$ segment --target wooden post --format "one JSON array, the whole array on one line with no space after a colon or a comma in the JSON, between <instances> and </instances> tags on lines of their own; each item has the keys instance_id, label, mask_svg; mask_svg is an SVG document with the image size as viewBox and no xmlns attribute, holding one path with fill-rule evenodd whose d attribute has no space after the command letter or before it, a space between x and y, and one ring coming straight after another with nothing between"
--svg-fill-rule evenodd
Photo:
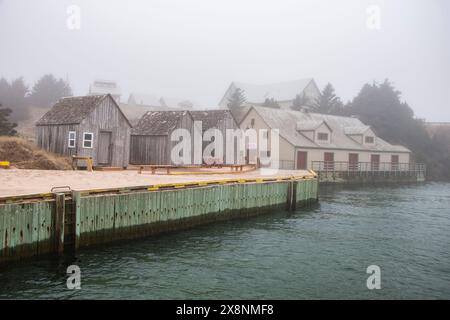
<instances>
[{"instance_id":1,"label":"wooden post","mask_svg":"<svg viewBox=\"0 0 450 320\"><path fill-rule=\"evenodd\" d=\"M80 234L80 224L81 220L80 213L80 203L81 193L78 191L73 191L72 194L73 207L73 211L75 216L75 232L74 247L75 251L78 250L79 246Z\"/></svg>"},{"instance_id":2,"label":"wooden post","mask_svg":"<svg viewBox=\"0 0 450 320\"><path fill-rule=\"evenodd\" d=\"M89 172L92 172L93 170L93 162L92 157L88 157L86 161L87 161L87 168Z\"/></svg>"},{"instance_id":3,"label":"wooden post","mask_svg":"<svg viewBox=\"0 0 450 320\"><path fill-rule=\"evenodd\" d=\"M292 197L291 211L295 211L296 210L297 194L297 186L299 182L295 180L291 182L292 184L292 194L291 199Z\"/></svg>"},{"instance_id":4,"label":"wooden post","mask_svg":"<svg viewBox=\"0 0 450 320\"><path fill-rule=\"evenodd\" d=\"M292 183L290 180L288 183L287 193L286 208L287 211L291 211L292 199Z\"/></svg>"},{"instance_id":5,"label":"wooden post","mask_svg":"<svg viewBox=\"0 0 450 320\"><path fill-rule=\"evenodd\" d=\"M56 205L56 211L55 228L56 250L58 254L62 254L64 251L64 233L65 211L65 194L63 193L56 193L55 203Z\"/></svg>"},{"instance_id":6,"label":"wooden post","mask_svg":"<svg viewBox=\"0 0 450 320\"><path fill-rule=\"evenodd\" d=\"M75 157L73 155L72 158L72 168L73 170L77 170L77 161Z\"/></svg>"}]
</instances>

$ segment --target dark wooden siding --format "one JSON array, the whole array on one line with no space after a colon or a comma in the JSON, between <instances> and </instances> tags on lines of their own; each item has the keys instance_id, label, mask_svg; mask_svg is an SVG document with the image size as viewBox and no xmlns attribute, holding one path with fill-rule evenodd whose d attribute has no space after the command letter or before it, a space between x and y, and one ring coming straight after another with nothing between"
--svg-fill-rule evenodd
<instances>
[{"instance_id":1,"label":"dark wooden siding","mask_svg":"<svg viewBox=\"0 0 450 320\"><path fill-rule=\"evenodd\" d=\"M79 124L73 125L49 125L37 126L37 145L42 148L49 151L60 154L67 155L91 156L94 161L94 165L98 165L97 157L98 155L98 142L100 131L110 131L112 144L111 149L111 165L120 167L128 165L129 159L129 151L131 127L126 119L110 97L108 95L94 110L92 113ZM93 144L92 148L83 148L83 133L88 132L93 134ZM68 135L69 131L76 131L76 148L68 148Z\"/></svg>"},{"instance_id":2,"label":"dark wooden siding","mask_svg":"<svg viewBox=\"0 0 450 320\"><path fill-rule=\"evenodd\" d=\"M171 151L174 146L178 144L178 142L171 142L171 136L173 131L166 135L131 135L130 152L130 163L138 165L141 164L159 164L170 165L174 164L171 160ZM186 114L178 123L176 129L185 128L191 133L192 153L193 153L193 122L190 115ZM193 154L192 155L191 163L193 163Z\"/></svg>"},{"instance_id":3,"label":"dark wooden siding","mask_svg":"<svg viewBox=\"0 0 450 320\"><path fill-rule=\"evenodd\" d=\"M69 156L76 154L77 148L80 143L81 143L77 135L76 148L68 148L68 139L69 131L78 131L78 125L50 125L46 126L40 126L36 127L37 145L41 148L51 152L64 155Z\"/></svg>"},{"instance_id":4,"label":"dark wooden siding","mask_svg":"<svg viewBox=\"0 0 450 320\"><path fill-rule=\"evenodd\" d=\"M129 161L129 155L130 133L131 129L126 119L117 107L112 99L108 97L92 112L88 118L84 119L80 125L80 130L83 132L90 132L94 133L94 142L93 149L83 148L80 142L79 155L91 155L94 159L94 165L98 164L97 160L98 148L98 142L100 131L107 131L111 132L112 149L111 150L111 165L120 167L123 166L127 166Z\"/></svg>"},{"instance_id":5,"label":"dark wooden siding","mask_svg":"<svg viewBox=\"0 0 450 320\"><path fill-rule=\"evenodd\" d=\"M130 164L168 164L169 162L167 158L168 136L143 136L131 135L130 152Z\"/></svg>"},{"instance_id":6,"label":"dark wooden siding","mask_svg":"<svg viewBox=\"0 0 450 320\"><path fill-rule=\"evenodd\" d=\"M227 129L231 129L235 130L240 128L239 127L236 123L232 116L230 115L224 118L219 120L214 128L220 131L221 131L223 140L223 160L222 158L223 163L226 163L226 155L227 149L226 151L227 143L227 135L226 133ZM240 162L239 159L238 161L239 157L237 154L237 145L235 145L234 150L234 160L231 162L235 164ZM207 142L203 142L203 152L205 148L205 147L211 143L210 141L205 141ZM205 131L209 129L210 128L205 128L203 124L203 131ZM235 143L238 143L237 138ZM230 144L234 142L230 141Z\"/></svg>"}]
</instances>

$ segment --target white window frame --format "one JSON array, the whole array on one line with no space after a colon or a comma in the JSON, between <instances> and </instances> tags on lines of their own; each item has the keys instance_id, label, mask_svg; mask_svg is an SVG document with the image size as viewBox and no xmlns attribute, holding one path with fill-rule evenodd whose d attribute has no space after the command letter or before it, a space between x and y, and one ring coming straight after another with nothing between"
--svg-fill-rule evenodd
<instances>
[{"instance_id":1,"label":"white window frame","mask_svg":"<svg viewBox=\"0 0 450 320\"><path fill-rule=\"evenodd\" d=\"M364 143L367 144L374 144L375 142L375 137L373 136L364 136ZM367 142L366 139L368 138L372 138L372 142Z\"/></svg>"},{"instance_id":2,"label":"white window frame","mask_svg":"<svg viewBox=\"0 0 450 320\"><path fill-rule=\"evenodd\" d=\"M76 131L69 131L68 136L68 148L76 148ZM71 138L71 136L73 133L73 138ZM73 140L73 146L71 143Z\"/></svg>"},{"instance_id":3,"label":"white window frame","mask_svg":"<svg viewBox=\"0 0 450 320\"><path fill-rule=\"evenodd\" d=\"M91 149L93 148L94 138L94 134L91 132L83 132L83 148ZM92 138L93 139L89 140L85 139L85 138L87 134L90 134ZM86 140L91 142L91 146L89 147L85 145Z\"/></svg>"},{"instance_id":4,"label":"white window frame","mask_svg":"<svg viewBox=\"0 0 450 320\"><path fill-rule=\"evenodd\" d=\"M330 134L327 132L317 132L317 141L328 142L330 138ZM319 139L319 136L322 134L326 135L326 139Z\"/></svg>"}]
</instances>

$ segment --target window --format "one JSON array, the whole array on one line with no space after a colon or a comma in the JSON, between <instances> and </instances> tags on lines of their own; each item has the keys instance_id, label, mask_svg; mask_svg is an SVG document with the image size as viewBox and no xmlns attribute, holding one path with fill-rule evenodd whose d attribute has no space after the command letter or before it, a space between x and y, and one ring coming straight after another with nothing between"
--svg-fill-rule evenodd
<instances>
[{"instance_id":1,"label":"window","mask_svg":"<svg viewBox=\"0 0 450 320\"><path fill-rule=\"evenodd\" d=\"M334 170L334 153L332 152L325 152L324 155L324 167L325 171Z\"/></svg>"},{"instance_id":2,"label":"window","mask_svg":"<svg viewBox=\"0 0 450 320\"><path fill-rule=\"evenodd\" d=\"M366 136L365 139L365 143L374 143L374 137L370 136Z\"/></svg>"},{"instance_id":3,"label":"window","mask_svg":"<svg viewBox=\"0 0 450 320\"><path fill-rule=\"evenodd\" d=\"M69 131L68 142L68 148L75 148L76 146L76 132L74 131Z\"/></svg>"},{"instance_id":4,"label":"window","mask_svg":"<svg viewBox=\"0 0 450 320\"><path fill-rule=\"evenodd\" d=\"M253 117L251 120L251 127L253 128L255 124L255 120Z\"/></svg>"},{"instance_id":5,"label":"window","mask_svg":"<svg viewBox=\"0 0 450 320\"><path fill-rule=\"evenodd\" d=\"M327 141L328 139L328 133L323 133L319 132L317 136L317 139L323 141Z\"/></svg>"},{"instance_id":6,"label":"window","mask_svg":"<svg viewBox=\"0 0 450 320\"><path fill-rule=\"evenodd\" d=\"M90 133L87 132L83 133L83 148L93 148L93 133Z\"/></svg>"}]
</instances>

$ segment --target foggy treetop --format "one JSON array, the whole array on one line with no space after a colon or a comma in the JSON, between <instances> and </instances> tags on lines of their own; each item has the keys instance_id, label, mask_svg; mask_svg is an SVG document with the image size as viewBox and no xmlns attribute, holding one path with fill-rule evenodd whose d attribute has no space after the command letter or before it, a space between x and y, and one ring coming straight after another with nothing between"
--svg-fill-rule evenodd
<instances>
[{"instance_id":1,"label":"foggy treetop","mask_svg":"<svg viewBox=\"0 0 450 320\"><path fill-rule=\"evenodd\" d=\"M450 3L445 0L426 1L416 0L383 1L375 0L357 0L339 1L327 0L303 1L249 0L185 1L181 0L135 1L88 0L52 1L2 0L0 4L0 76L10 80L23 76L27 83L34 83L44 74L52 73L58 78L68 79L75 95L86 94L90 83L96 79L109 79L117 81L124 97L133 92L193 98L204 106L216 106L231 81L254 83L267 83L313 77L321 88L330 81L344 102L353 98L364 83L389 78L403 94L403 98L414 110L417 116L432 121L450 121L450 109L446 95L450 82ZM367 10L371 4L380 8L380 29L372 29L367 26L368 17ZM72 30L67 25L70 14L66 11L74 4L80 9L80 28Z\"/></svg>"}]
</instances>

